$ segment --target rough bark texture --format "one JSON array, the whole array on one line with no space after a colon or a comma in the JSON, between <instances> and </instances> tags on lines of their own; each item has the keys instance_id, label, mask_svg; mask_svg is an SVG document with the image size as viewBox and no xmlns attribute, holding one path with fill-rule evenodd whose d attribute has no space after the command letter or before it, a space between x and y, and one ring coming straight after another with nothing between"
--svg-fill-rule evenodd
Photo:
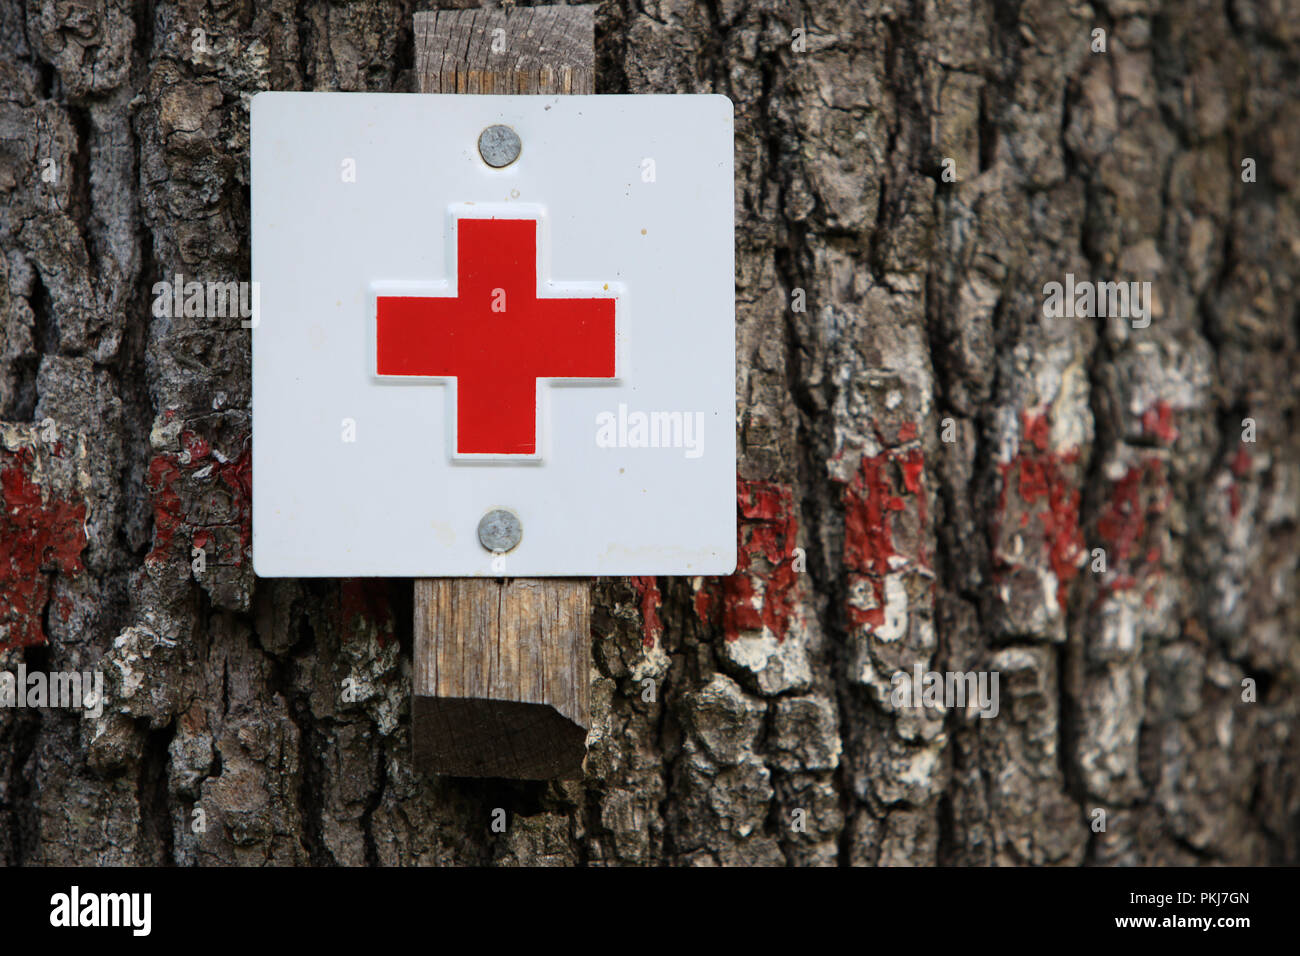
<instances>
[{"instance_id":1,"label":"rough bark texture","mask_svg":"<svg viewBox=\"0 0 1300 956\"><path fill-rule=\"evenodd\" d=\"M248 278L248 96L261 89L412 90L414 3L3 0L0 4L0 435L0 621L3 669L98 667L109 677L110 705L97 720L58 710L0 710L0 863L1003 864L1297 862L1300 812L1297 371L1300 367L1300 17L1287 1L1070 4L1054 0L805 4L778 0L605 2L597 15L598 92L724 92L736 103L741 570L730 579L601 580L593 593L592 737L583 781L529 784L419 777L410 767L411 582L255 581L248 558L249 345L238 320L154 318L150 287L178 273L204 281ZM1152 325L1044 316L1042 286L1065 276L1154 282ZM895 708L889 678L922 669L999 671L999 716ZM1108 571L1091 571L1091 549L1106 549ZM1090 52L1095 28L1106 30L1107 52ZM1244 417L1257 422L1257 442L1241 441ZM205 548L206 571L192 570L191 547ZM1256 182L1242 182L1242 159L1256 160Z\"/></svg>"}]
</instances>

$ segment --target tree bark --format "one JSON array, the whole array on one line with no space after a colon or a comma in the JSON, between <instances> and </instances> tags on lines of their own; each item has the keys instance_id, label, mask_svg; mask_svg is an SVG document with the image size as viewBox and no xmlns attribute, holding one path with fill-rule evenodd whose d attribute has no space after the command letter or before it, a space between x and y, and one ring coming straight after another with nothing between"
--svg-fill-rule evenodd
<instances>
[{"instance_id":1,"label":"tree bark","mask_svg":"<svg viewBox=\"0 0 1300 956\"><path fill-rule=\"evenodd\" d=\"M735 102L740 570L728 579L603 579L592 588L592 729L583 779L543 784L427 777L411 767L411 582L254 579L249 558L249 340L238 319L156 316L155 283L248 279L248 97L262 89L414 91L413 3L391 0L348 3L3 0L0 10L0 494L0 670L102 670L109 700L99 718L62 710L0 708L0 863L243 864L1168 864L1300 862L1300 590L1298 583L1300 301L1300 27L1279 4L1126 1L1094 6L1053 3L603 3L596 14L597 93L724 92ZM1150 325L1045 314L1045 284L1077 280L1152 282ZM895 675L998 672L999 713L898 705Z\"/></svg>"}]
</instances>

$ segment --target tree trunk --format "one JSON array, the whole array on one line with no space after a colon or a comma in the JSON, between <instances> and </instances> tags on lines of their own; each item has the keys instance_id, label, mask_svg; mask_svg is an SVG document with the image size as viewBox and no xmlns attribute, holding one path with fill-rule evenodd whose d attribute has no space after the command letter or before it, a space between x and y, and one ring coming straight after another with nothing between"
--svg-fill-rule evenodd
<instances>
[{"instance_id":1,"label":"tree trunk","mask_svg":"<svg viewBox=\"0 0 1300 956\"><path fill-rule=\"evenodd\" d=\"M735 102L740 569L728 579L600 579L592 590L592 730L583 780L533 783L420 776L411 761L411 581L255 580L250 563L249 335L238 319L156 316L155 283L248 279L248 97L263 89L413 91L413 3L384 0L348 3L3 0L0 10L0 423L0 671L101 670L109 698L98 718L60 709L0 708L0 863L1009 864L1300 863L1300 602L1298 584L1300 300L1300 24L1277 3L1014 3L603 3L596 19L598 93L724 92ZM1078 281L1151 282L1150 324L1051 313L1045 285ZM933 672L999 676L998 708L904 706L896 677ZM305 460L302 481L325 479Z\"/></svg>"}]
</instances>

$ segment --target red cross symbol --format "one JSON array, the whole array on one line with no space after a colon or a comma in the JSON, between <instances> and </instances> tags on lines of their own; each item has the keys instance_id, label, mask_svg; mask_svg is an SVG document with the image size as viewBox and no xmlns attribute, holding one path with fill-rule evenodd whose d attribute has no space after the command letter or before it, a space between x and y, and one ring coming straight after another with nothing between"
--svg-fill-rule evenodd
<instances>
[{"instance_id":1,"label":"red cross symbol","mask_svg":"<svg viewBox=\"0 0 1300 956\"><path fill-rule=\"evenodd\" d=\"M537 273L538 219L457 219L457 296L377 296L377 372L381 375L455 378L456 450L458 454L527 455L536 454L538 379L612 379L615 375L615 299L611 297L538 298Z\"/></svg>"}]
</instances>

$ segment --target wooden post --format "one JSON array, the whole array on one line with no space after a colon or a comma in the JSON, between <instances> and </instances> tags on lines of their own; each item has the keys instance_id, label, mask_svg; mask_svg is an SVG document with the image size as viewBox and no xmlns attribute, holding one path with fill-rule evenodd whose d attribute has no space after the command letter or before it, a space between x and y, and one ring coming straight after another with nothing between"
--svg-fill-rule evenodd
<instances>
[{"instance_id":1,"label":"wooden post","mask_svg":"<svg viewBox=\"0 0 1300 956\"><path fill-rule=\"evenodd\" d=\"M414 625L413 748L418 768L458 776L542 779L580 774L590 720L589 678L591 645L589 579L432 579L415 581ZM591 93L594 89L594 6L558 6L500 10L434 11L414 14L416 69L420 93Z\"/></svg>"}]
</instances>

